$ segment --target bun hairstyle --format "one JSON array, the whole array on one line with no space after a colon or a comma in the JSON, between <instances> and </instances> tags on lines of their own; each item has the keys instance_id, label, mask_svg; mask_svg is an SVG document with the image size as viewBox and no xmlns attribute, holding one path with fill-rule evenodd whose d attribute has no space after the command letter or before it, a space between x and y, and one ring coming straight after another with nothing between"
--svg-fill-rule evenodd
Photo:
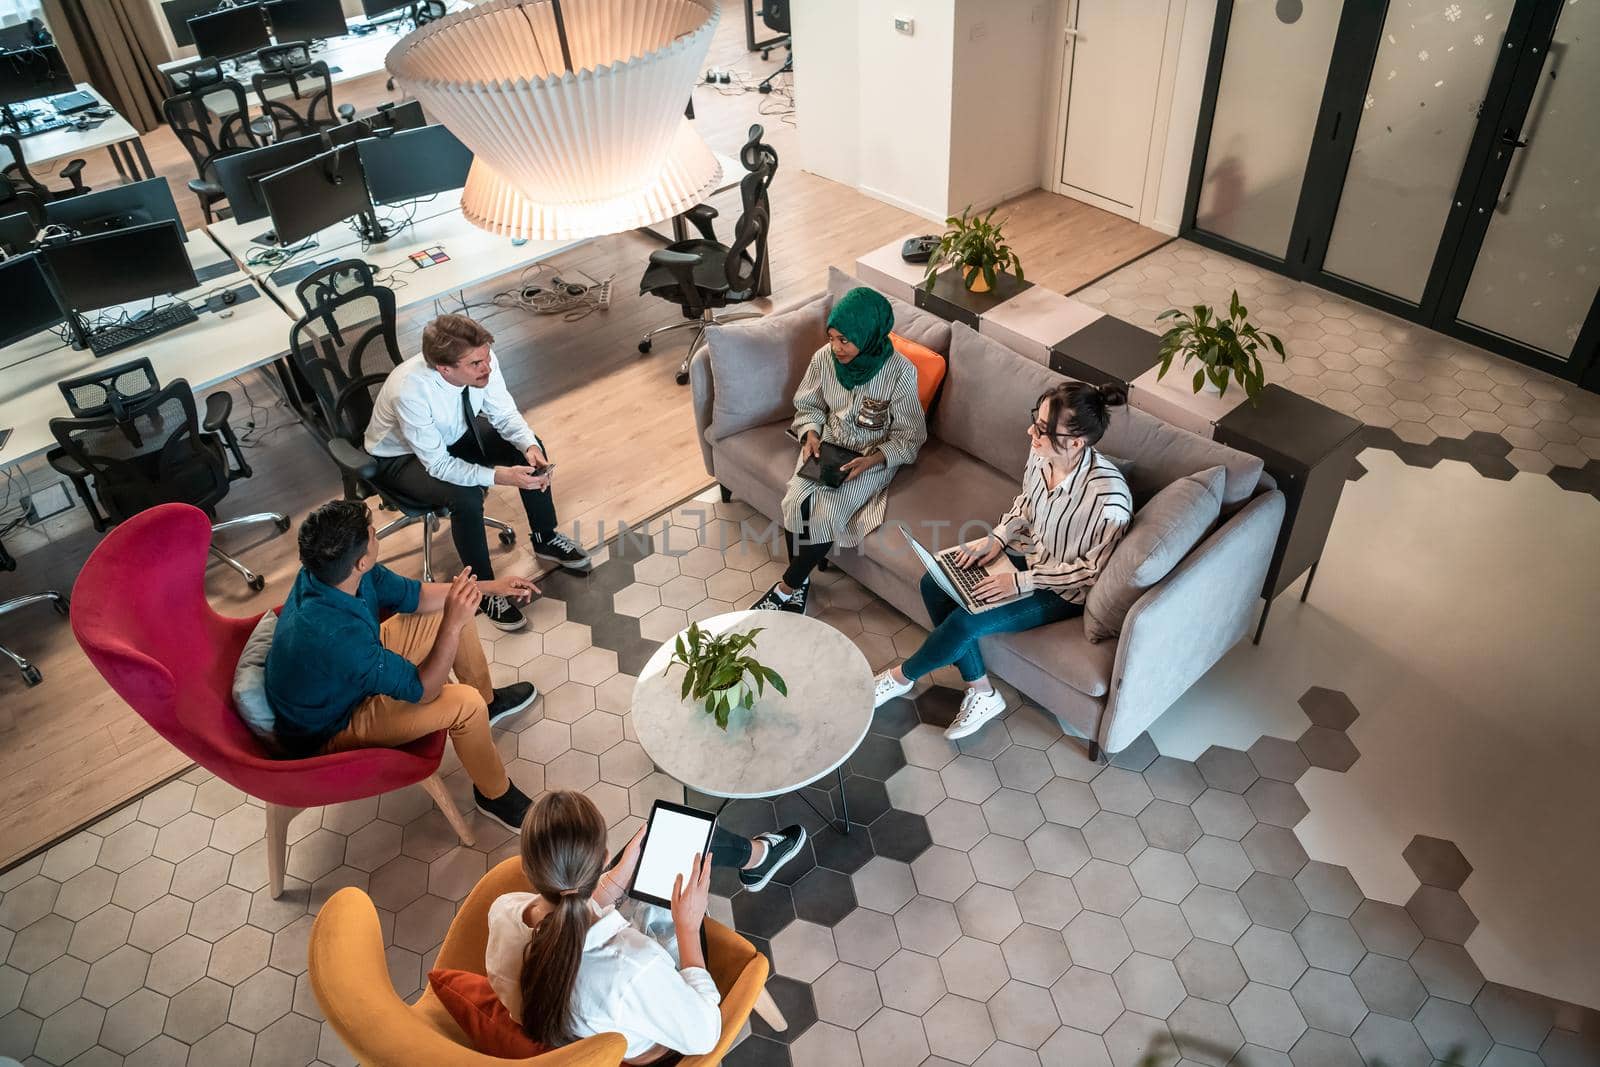
<instances>
[{"instance_id":1,"label":"bun hairstyle","mask_svg":"<svg viewBox=\"0 0 1600 1067\"><path fill-rule=\"evenodd\" d=\"M523 871L531 886L551 905L551 911L537 925L525 953L521 973L522 1027L530 1038L552 1048L573 1041L570 1004L591 918L589 903L606 861L606 823L592 800L580 793L559 790L542 797L530 810L521 829L521 856Z\"/></svg>"},{"instance_id":2,"label":"bun hairstyle","mask_svg":"<svg viewBox=\"0 0 1600 1067\"><path fill-rule=\"evenodd\" d=\"M1094 446L1103 437L1110 424L1110 409L1127 403L1128 387L1119 381L1096 385L1078 382L1070 382L1057 385L1040 396L1037 407L1042 407L1048 400L1056 430L1083 439L1087 445Z\"/></svg>"}]
</instances>

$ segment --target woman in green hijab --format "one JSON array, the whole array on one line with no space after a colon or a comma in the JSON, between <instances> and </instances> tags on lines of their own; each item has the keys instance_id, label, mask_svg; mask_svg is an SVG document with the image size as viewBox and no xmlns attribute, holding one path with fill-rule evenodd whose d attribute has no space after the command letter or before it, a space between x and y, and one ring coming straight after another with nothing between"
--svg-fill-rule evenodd
<instances>
[{"instance_id":1,"label":"woman in green hijab","mask_svg":"<svg viewBox=\"0 0 1600 1067\"><path fill-rule=\"evenodd\" d=\"M913 462L926 438L925 418L918 396L917 369L890 344L894 315L887 299L872 289L858 286L837 300L827 321L829 342L815 353L796 392L792 430L801 443L796 469L782 503L790 564L781 579L754 605L754 609L804 613L811 572L835 545L854 547L884 520L888 486L896 468ZM834 489L801 473L808 460L821 457L823 441L862 454L840 465L844 482Z\"/></svg>"}]
</instances>

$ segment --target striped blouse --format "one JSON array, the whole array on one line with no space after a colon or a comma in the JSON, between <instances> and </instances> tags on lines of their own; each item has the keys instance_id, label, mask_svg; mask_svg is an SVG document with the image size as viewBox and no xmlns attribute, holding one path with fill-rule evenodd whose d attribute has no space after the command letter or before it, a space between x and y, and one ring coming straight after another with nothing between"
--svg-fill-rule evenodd
<instances>
[{"instance_id":1,"label":"striped blouse","mask_svg":"<svg viewBox=\"0 0 1600 1067\"><path fill-rule=\"evenodd\" d=\"M1030 568L1018 577L1021 590L1041 589L1055 592L1071 603L1085 603L1089 592L1133 518L1133 503L1125 478L1109 459L1091 448L1084 451L1077 466L1051 490L1045 479L1046 460L1031 452L1021 491L994 531L1010 550L1026 557Z\"/></svg>"}]
</instances>

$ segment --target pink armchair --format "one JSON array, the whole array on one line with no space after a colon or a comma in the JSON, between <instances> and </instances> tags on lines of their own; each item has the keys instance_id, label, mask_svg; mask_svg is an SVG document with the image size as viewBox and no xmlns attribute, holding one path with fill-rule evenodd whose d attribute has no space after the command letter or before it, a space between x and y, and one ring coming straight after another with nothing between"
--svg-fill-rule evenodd
<instances>
[{"instance_id":1,"label":"pink armchair","mask_svg":"<svg viewBox=\"0 0 1600 1067\"><path fill-rule=\"evenodd\" d=\"M239 718L230 697L235 666L242 647L260 616L233 619L213 612L204 594L204 575L212 533L211 519L200 509L184 504L165 504L140 513L114 528L92 552L75 583L71 609L72 630L85 653L115 691L161 735L207 770L266 804L267 855L272 896L282 894L289 822L306 808L357 800L421 782L465 845L473 844L473 835L437 773L445 741L442 730L400 748L371 748L294 760L272 759Z\"/></svg>"}]
</instances>

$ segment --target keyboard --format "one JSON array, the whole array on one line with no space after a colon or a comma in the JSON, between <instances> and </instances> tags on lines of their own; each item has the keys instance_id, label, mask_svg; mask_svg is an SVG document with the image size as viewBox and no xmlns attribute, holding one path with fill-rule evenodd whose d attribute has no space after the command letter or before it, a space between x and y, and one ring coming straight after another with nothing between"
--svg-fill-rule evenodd
<instances>
[{"instance_id":1,"label":"keyboard","mask_svg":"<svg viewBox=\"0 0 1600 1067\"><path fill-rule=\"evenodd\" d=\"M39 113L33 120L20 123L17 127L3 126L0 130L11 132L22 139L74 125L73 119L64 116Z\"/></svg>"},{"instance_id":2,"label":"keyboard","mask_svg":"<svg viewBox=\"0 0 1600 1067\"><path fill-rule=\"evenodd\" d=\"M961 591L969 597L973 597L973 591L988 575L987 569L982 567L960 568L947 555L940 555L939 559L943 569L952 582Z\"/></svg>"},{"instance_id":3,"label":"keyboard","mask_svg":"<svg viewBox=\"0 0 1600 1067\"><path fill-rule=\"evenodd\" d=\"M179 301L157 309L137 321L103 327L89 335L89 346L95 357L103 357L197 320L198 316L188 303Z\"/></svg>"}]
</instances>

